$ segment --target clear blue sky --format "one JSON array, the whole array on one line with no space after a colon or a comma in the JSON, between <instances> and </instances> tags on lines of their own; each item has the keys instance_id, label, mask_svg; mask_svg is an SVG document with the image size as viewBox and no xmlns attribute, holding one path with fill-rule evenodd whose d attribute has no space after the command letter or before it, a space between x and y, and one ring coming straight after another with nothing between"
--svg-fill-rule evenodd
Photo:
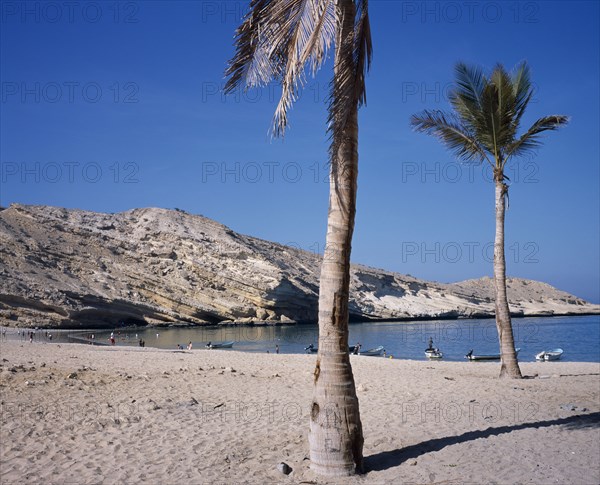
<instances>
[{"instance_id":1,"label":"clear blue sky","mask_svg":"<svg viewBox=\"0 0 600 485\"><path fill-rule=\"evenodd\" d=\"M325 135L326 100L332 62L312 81L291 113L291 126L284 140L271 141L267 133L279 91L277 86L226 98L219 94L226 62L233 52L233 33L248 2L195 1L179 2L1 2L1 88L0 203L44 204L110 212L150 206L182 209L218 220L239 232L322 252L327 212L327 139ZM498 62L510 67L525 59L530 64L537 92L524 121L525 126L544 114L569 114L573 119L567 128L548 135L537 155L512 166L508 172L512 180L506 226L508 275L541 280L595 302L599 302L599 181L599 2L526 1L522 2L404 2L371 0L370 10L375 56L368 82L368 106L360 113L360 171L357 221L353 249L353 261L433 280L448 282L490 275L494 221L493 186L480 168L459 165L435 139L410 131L409 115L426 108L448 108L446 92L457 60L490 68Z\"/></svg>"}]
</instances>

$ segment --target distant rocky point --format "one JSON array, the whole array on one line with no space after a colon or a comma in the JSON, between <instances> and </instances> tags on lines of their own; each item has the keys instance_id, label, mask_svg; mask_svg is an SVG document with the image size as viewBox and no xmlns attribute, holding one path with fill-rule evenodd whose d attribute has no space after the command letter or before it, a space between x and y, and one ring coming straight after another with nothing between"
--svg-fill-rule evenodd
<instances>
[{"instance_id":1,"label":"distant rocky point","mask_svg":"<svg viewBox=\"0 0 600 485\"><path fill-rule=\"evenodd\" d=\"M320 257L313 253L239 234L212 220L182 211L151 208L108 214L43 206L14 205L0 211L0 325L72 328L104 328L124 324L194 324L314 322L317 318L318 284ZM494 313L493 281L489 278L446 284L423 281L412 277L357 265L352 265L350 311L352 320L383 320L492 317ZM598 314L600 307L540 282L510 277L507 284L511 310L517 316Z\"/></svg>"}]
</instances>

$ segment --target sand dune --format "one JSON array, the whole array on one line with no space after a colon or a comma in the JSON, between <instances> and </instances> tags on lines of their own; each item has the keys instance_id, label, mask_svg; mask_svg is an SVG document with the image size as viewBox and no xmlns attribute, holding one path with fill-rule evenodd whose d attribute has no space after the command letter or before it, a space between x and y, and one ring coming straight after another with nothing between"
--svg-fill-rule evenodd
<instances>
[{"instance_id":1,"label":"sand dune","mask_svg":"<svg viewBox=\"0 0 600 485\"><path fill-rule=\"evenodd\" d=\"M244 354L239 352L198 350L178 352L153 349L95 347L72 344L29 343L1 341L0 483L148 483L155 484L194 483L432 483L436 484L493 483L558 483L597 484L600 480L600 363L524 363L521 368L530 379L498 381L498 363L422 362L351 356L359 393L365 439L366 475L339 480L324 480L309 469L307 437L312 368L316 357L307 355ZM294 471L286 477L276 469L278 462L288 463Z\"/></svg>"}]
</instances>

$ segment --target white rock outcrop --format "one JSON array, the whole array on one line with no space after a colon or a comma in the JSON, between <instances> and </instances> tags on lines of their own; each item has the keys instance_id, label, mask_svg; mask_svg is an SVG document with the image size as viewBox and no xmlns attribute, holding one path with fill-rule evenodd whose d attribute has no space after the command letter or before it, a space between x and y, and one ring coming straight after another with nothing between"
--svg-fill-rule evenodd
<instances>
[{"instance_id":1,"label":"white rock outcrop","mask_svg":"<svg viewBox=\"0 0 600 485\"><path fill-rule=\"evenodd\" d=\"M320 257L313 253L239 234L212 220L180 211L151 208L108 214L43 206L15 205L0 211L0 324L21 326L78 327L108 327L123 322L130 324L286 323L292 321L316 321ZM435 283L354 264L352 268L350 312L352 319L398 319L480 317L494 315L493 282L487 278L452 284ZM517 315L562 315L600 313L600 307L540 282L510 278L507 286L512 310Z\"/></svg>"}]
</instances>

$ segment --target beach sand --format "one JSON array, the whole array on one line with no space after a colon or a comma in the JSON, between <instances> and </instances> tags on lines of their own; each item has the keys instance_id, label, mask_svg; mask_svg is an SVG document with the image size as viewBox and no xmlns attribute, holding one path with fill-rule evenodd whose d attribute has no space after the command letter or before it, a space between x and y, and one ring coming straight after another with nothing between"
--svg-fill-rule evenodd
<instances>
[{"instance_id":1,"label":"beach sand","mask_svg":"<svg viewBox=\"0 0 600 485\"><path fill-rule=\"evenodd\" d=\"M364 451L367 474L340 479L325 479L309 470L307 434L314 355L255 354L215 350L171 351L148 348L113 348L72 344L26 343L8 340L0 343L0 483L86 484L125 483L177 484L225 483L456 484L474 483L598 484L600 480L600 363L521 363L523 373L531 378L520 380L498 380L499 363L422 362L357 356L351 357L357 385L365 440ZM285 462L294 470L287 477L276 469L279 462Z\"/></svg>"}]
</instances>

